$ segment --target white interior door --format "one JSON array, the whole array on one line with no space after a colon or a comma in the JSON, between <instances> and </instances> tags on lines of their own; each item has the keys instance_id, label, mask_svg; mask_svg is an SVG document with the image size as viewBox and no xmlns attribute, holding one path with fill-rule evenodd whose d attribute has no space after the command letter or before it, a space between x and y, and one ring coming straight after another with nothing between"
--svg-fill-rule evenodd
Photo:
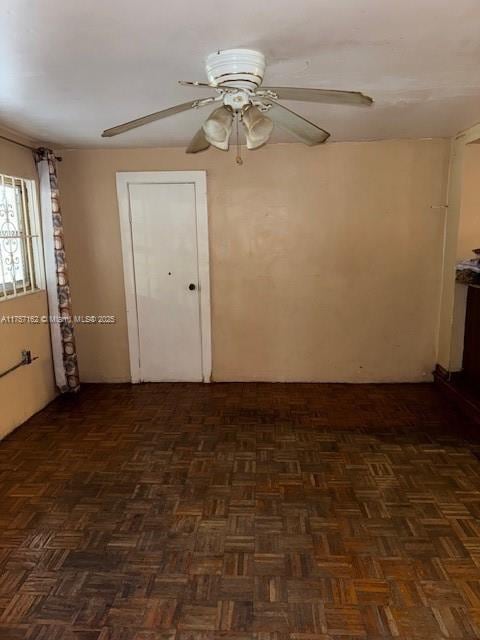
<instances>
[{"instance_id":1,"label":"white interior door","mask_svg":"<svg viewBox=\"0 0 480 640\"><path fill-rule=\"evenodd\" d=\"M141 182L128 184L133 270L136 304L138 339L139 381L203 381L202 355L202 333L199 288L200 283L197 238L196 196L194 183L171 183Z\"/></svg>"}]
</instances>

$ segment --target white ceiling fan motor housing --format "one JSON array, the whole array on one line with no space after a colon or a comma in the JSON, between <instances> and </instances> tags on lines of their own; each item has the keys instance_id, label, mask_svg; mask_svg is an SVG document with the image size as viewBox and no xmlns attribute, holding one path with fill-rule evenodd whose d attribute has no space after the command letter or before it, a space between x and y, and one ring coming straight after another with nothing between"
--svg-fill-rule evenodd
<instances>
[{"instance_id":1,"label":"white ceiling fan motor housing","mask_svg":"<svg viewBox=\"0 0 480 640\"><path fill-rule=\"evenodd\" d=\"M229 50L218 51L207 56L206 63L206 74L210 83L220 87L231 87L241 89L254 90L262 84L265 68L265 56L259 51L247 49L227 49Z\"/></svg>"}]
</instances>

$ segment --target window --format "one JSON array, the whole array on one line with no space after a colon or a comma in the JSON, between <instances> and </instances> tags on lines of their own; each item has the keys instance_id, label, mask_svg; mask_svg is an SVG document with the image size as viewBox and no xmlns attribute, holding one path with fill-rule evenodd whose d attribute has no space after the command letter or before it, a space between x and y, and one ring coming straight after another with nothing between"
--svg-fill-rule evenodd
<instances>
[{"instance_id":1,"label":"window","mask_svg":"<svg viewBox=\"0 0 480 640\"><path fill-rule=\"evenodd\" d=\"M41 271L41 253L40 236L35 196L35 183L31 180L8 176L0 174L0 300L13 297L37 290L43 285L40 281Z\"/></svg>"}]
</instances>

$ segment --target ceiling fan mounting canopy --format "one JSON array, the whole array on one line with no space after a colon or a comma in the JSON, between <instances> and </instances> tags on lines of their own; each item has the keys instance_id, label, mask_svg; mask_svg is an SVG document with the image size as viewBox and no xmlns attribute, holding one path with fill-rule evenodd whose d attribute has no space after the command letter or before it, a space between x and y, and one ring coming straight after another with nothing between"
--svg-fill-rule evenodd
<instances>
[{"instance_id":1,"label":"ceiling fan mounting canopy","mask_svg":"<svg viewBox=\"0 0 480 640\"><path fill-rule=\"evenodd\" d=\"M261 52L249 49L228 49L209 54L206 59L205 67L209 84L216 87L228 87L253 90L260 86L263 80L266 65L265 56Z\"/></svg>"},{"instance_id":2,"label":"ceiling fan mounting canopy","mask_svg":"<svg viewBox=\"0 0 480 640\"><path fill-rule=\"evenodd\" d=\"M373 99L357 91L288 87L262 87L266 65L265 56L259 51L239 48L215 51L207 56L205 66L208 82L190 81L180 81L181 85L211 88L217 95L193 100L153 113L105 130L101 137L111 137L141 126L187 110L201 108L219 103L195 135L187 149L186 153L195 153L208 149L210 145L223 150L228 150L234 118L237 122L237 139L238 135L238 121L243 123L248 150L258 148L267 142L276 123L306 145L316 145L325 142L330 134L320 127L281 104L278 100L294 100L355 106L371 106Z\"/></svg>"}]
</instances>

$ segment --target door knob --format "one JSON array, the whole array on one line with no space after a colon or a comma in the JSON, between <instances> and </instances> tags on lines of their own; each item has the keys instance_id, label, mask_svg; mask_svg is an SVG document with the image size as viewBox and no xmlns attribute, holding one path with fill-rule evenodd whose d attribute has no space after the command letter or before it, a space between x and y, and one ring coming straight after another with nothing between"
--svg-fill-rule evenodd
<instances>
[{"instance_id":1,"label":"door knob","mask_svg":"<svg viewBox=\"0 0 480 640\"><path fill-rule=\"evenodd\" d=\"M196 289L196 285L194 283L190 283L188 288L192 291Z\"/></svg>"}]
</instances>

